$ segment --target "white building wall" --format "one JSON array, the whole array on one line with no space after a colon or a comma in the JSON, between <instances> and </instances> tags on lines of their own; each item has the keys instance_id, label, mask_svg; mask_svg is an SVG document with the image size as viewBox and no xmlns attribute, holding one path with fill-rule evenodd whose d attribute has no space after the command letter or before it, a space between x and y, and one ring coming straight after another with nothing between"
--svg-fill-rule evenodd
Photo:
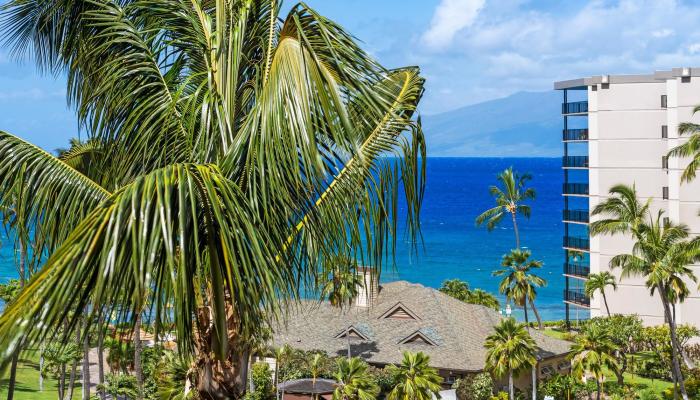
<instances>
[{"instance_id":1,"label":"white building wall","mask_svg":"<svg viewBox=\"0 0 700 400\"><path fill-rule=\"evenodd\" d=\"M691 78L690 82L683 82L681 77L659 78L652 79L612 79L605 89L602 84L588 85L589 173L589 210L608 197L609 188L617 184L635 185L641 199L652 199L651 209L654 215L661 209L672 221L685 223L694 235L700 234L700 174L692 183L681 183L680 176L689 160L670 158L668 169L662 169L662 158L670 149L688 139L678 137L679 123L691 121L700 124L700 115L693 115L694 106L700 105L700 76ZM658 296L651 296L642 277L621 277L619 269L611 270L608 264L614 255L631 252L633 243L628 235L590 237L590 273L610 271L619 279L618 291L606 291L609 306L612 313L638 314L648 326L663 323L663 311ZM677 307L677 316L680 323L690 323L700 327L700 294L697 283L689 282L692 294L683 304ZM591 317L605 315L605 308L599 295L591 299ZM667 95L667 108L661 108L661 95ZM668 126L668 139L662 138L662 125ZM662 199L664 186L669 189L669 199ZM700 279L700 265L692 267Z\"/></svg>"}]
</instances>

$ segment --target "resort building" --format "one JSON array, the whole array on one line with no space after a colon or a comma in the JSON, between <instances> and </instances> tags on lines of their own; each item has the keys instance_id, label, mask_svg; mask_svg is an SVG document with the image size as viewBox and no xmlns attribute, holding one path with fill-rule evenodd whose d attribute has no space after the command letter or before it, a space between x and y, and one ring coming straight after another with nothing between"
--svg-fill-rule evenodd
<instances>
[{"instance_id":1,"label":"resort building","mask_svg":"<svg viewBox=\"0 0 700 400\"><path fill-rule=\"evenodd\" d=\"M562 114L563 118L564 220L564 274L566 281L564 296L568 320L605 315L606 309L600 294L588 299L582 289L589 273L611 271L619 281L617 290L607 289L606 296L611 313L638 314L647 325L662 324L664 320L661 303L657 296L651 297L641 277L620 277L619 269L610 271L609 262L614 255L631 252L633 243L630 237L621 235L589 237L588 226L591 219L589 211L609 196L609 189L616 184L635 185L641 200L651 199L651 210L654 215L661 209L670 221L687 224L693 236L700 233L700 179L690 183L681 183L680 177L688 161L665 157L668 151L688 139L678 137L678 125L684 122L698 122L700 118L693 114L694 107L700 104L700 68L677 68L670 71L660 71L645 75L607 75L556 82L554 88L563 92ZM691 295L675 309L679 323L689 323L700 327L700 297L696 284L690 283ZM693 266L695 274L700 276L700 266Z\"/></svg>"},{"instance_id":2,"label":"resort building","mask_svg":"<svg viewBox=\"0 0 700 400\"><path fill-rule=\"evenodd\" d=\"M430 356L430 365L437 369L444 380L445 387L449 387L459 377L484 371L486 352L484 345L487 337L502 318L498 312L483 306L464 303L434 289L404 281L392 282L377 286L376 281L368 297L359 297L353 306L341 311L327 302L307 301L290 309L285 323L276 328L273 340L275 347L286 345L303 350L321 350L332 356L348 356L348 349L352 357L361 357L369 363L381 367L402 362L402 351L422 352ZM566 357L571 343L549 337L532 328L531 333L539 348L537 370L541 378L557 373L568 373L570 364ZM532 378L530 372L521 374L516 383L520 387L527 387Z\"/></svg>"}]
</instances>

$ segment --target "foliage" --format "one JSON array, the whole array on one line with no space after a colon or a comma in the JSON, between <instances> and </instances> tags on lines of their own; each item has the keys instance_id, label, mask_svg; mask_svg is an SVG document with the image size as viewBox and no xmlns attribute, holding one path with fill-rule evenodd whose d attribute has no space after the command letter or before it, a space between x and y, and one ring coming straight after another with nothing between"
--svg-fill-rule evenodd
<instances>
[{"instance_id":1,"label":"foliage","mask_svg":"<svg viewBox=\"0 0 700 400\"><path fill-rule=\"evenodd\" d=\"M610 286L613 290L617 290L617 283L614 276L609 271L604 271L599 273L589 274L584 286L584 291L587 297L593 297L596 292L600 292L603 298L604 304L606 308L607 315L610 316L610 313L605 292L606 287Z\"/></svg>"},{"instance_id":2,"label":"foliage","mask_svg":"<svg viewBox=\"0 0 700 400\"><path fill-rule=\"evenodd\" d=\"M480 373L476 374L471 374L459 379L453 384L452 388L456 390L456 395L458 400L489 400L493 395L493 390L494 384L491 375L487 373Z\"/></svg>"},{"instance_id":3,"label":"foliage","mask_svg":"<svg viewBox=\"0 0 700 400\"><path fill-rule=\"evenodd\" d=\"M546 286L546 280L536 275L533 271L542 267L542 261L530 260L531 252L527 250L514 249L507 254L503 256L501 264L503 268L493 272L493 276L502 276L503 278L499 285L499 291L506 296L509 301L512 300L517 305L523 307L527 322L527 308L528 302L532 308L536 312L534 301L537 295L537 288ZM538 323L542 329L542 324L538 314L536 314Z\"/></svg>"},{"instance_id":4,"label":"foliage","mask_svg":"<svg viewBox=\"0 0 700 400\"><path fill-rule=\"evenodd\" d=\"M404 351L401 364L386 366L393 378L394 384L394 388L387 396L387 400L427 400L431 399L438 394L441 389L442 377L439 376L437 370L429 366L430 357L421 352L415 353Z\"/></svg>"},{"instance_id":5,"label":"foliage","mask_svg":"<svg viewBox=\"0 0 700 400\"><path fill-rule=\"evenodd\" d=\"M69 341L65 345L58 342L50 342L45 348L43 353L45 361L43 373L59 379L63 368L67 365L82 358L82 348L73 341Z\"/></svg>"},{"instance_id":6,"label":"foliage","mask_svg":"<svg viewBox=\"0 0 700 400\"><path fill-rule=\"evenodd\" d=\"M490 293L480 289L470 289L467 282L457 279L445 280L439 290L439 291L464 302L470 304L482 305L498 311L500 308L500 303L498 299Z\"/></svg>"},{"instance_id":7,"label":"foliage","mask_svg":"<svg viewBox=\"0 0 700 400\"><path fill-rule=\"evenodd\" d=\"M638 348L643 351L637 355L641 362L642 366L638 372L641 376L657 379L667 379L671 376L672 362L672 353L670 331L668 325L661 325L657 326L643 327ZM676 331L677 337L681 345L684 346L694 337L700 336L700 332L695 326L684 324L678 326Z\"/></svg>"},{"instance_id":8,"label":"foliage","mask_svg":"<svg viewBox=\"0 0 700 400\"><path fill-rule=\"evenodd\" d=\"M53 335L69 313L68 326L77 326L78 316L87 309L91 321L134 323L138 310L148 303L159 325L172 318L176 328L179 350L211 365L229 363L234 372L240 371L240 360L259 330L274 321L288 301L295 301L307 284L313 284L323 262L336 253L364 258L378 270L395 248L399 198L405 196L409 236L417 238L424 187L424 139L419 121L413 118L425 84L416 67L388 70L377 63L341 27L302 4L283 9L278 0L182 2L168 0L100 2L12 0L3 5L0 31L14 52L31 56L42 68L67 74L69 101L90 138L79 154L97 154L89 171L70 154L57 158L9 133L0 131L0 204L10 204L9 192L20 180L30 194L21 205L22 217L39 231L36 254L48 254L45 266L0 318L0 361L6 361L20 343L30 347ZM25 173L19 178L16 167L23 166Z\"/></svg>"},{"instance_id":9,"label":"foliage","mask_svg":"<svg viewBox=\"0 0 700 400\"><path fill-rule=\"evenodd\" d=\"M337 358L337 370L335 377L338 384L333 394L333 400L374 400L379 393L379 388L373 379L369 372L367 363L359 358L356 357L352 358Z\"/></svg>"},{"instance_id":10,"label":"foliage","mask_svg":"<svg viewBox=\"0 0 700 400\"><path fill-rule=\"evenodd\" d=\"M563 375L557 374L547 379L540 380L538 383L537 394L539 399L542 400L546 396L551 396L556 399L560 399L565 400L578 398L578 395L581 390L581 385L577 379L570 375Z\"/></svg>"},{"instance_id":11,"label":"foliage","mask_svg":"<svg viewBox=\"0 0 700 400\"><path fill-rule=\"evenodd\" d=\"M335 377L337 366L336 362L324 352L316 350L308 351L297 349L288 348L280 354L279 365L279 381L282 382L295 379L314 377L313 369L314 359L318 356L315 369L317 377L330 379Z\"/></svg>"},{"instance_id":12,"label":"foliage","mask_svg":"<svg viewBox=\"0 0 700 400\"><path fill-rule=\"evenodd\" d=\"M624 315L616 314L609 317L599 317L590 319L587 323L587 328L596 327L608 333L610 339L616 347L615 356L619 368L615 371L620 385L623 381L623 375L628 368L628 362L630 355L640 350L642 337L644 332L641 319L636 315Z\"/></svg>"},{"instance_id":13,"label":"foliage","mask_svg":"<svg viewBox=\"0 0 700 400\"><path fill-rule=\"evenodd\" d=\"M268 364L263 362L258 362L253 365L251 371L250 370L254 391L246 394L245 399L248 400L268 400L274 398L273 376Z\"/></svg>"},{"instance_id":14,"label":"foliage","mask_svg":"<svg viewBox=\"0 0 700 400\"><path fill-rule=\"evenodd\" d=\"M512 218L516 242L516 248L520 248L520 242L516 218L517 213L527 218L530 218L531 210L529 205L523 203L535 198L535 191L531 188L526 188L526 184L533 177L529 174L520 174L511 167L498 174L497 178L500 186L492 186L488 189L496 202L496 206L485 211L476 218L476 224L479 226L485 223L488 230L491 231L502 222L503 218L507 215Z\"/></svg>"},{"instance_id":15,"label":"foliage","mask_svg":"<svg viewBox=\"0 0 700 400\"><path fill-rule=\"evenodd\" d=\"M124 398L133 399L137 397L138 393L136 378L132 375L120 374L107 374L105 377L105 383L97 386L97 390L103 391L114 398Z\"/></svg>"},{"instance_id":16,"label":"foliage","mask_svg":"<svg viewBox=\"0 0 700 400\"><path fill-rule=\"evenodd\" d=\"M583 378L585 373L592 374L596 383L599 399L601 394L601 383L604 377L605 370L617 371L619 367L615 359L614 355L617 350L617 346L613 343L609 332L605 331L599 326L594 325L588 327L577 337L575 342L572 346L570 355L572 362L572 373L579 378Z\"/></svg>"},{"instance_id":17,"label":"foliage","mask_svg":"<svg viewBox=\"0 0 700 400\"><path fill-rule=\"evenodd\" d=\"M320 277L321 299L327 299L331 305L342 309L346 306L350 306L359 293L359 289L364 285L364 279L362 275L358 274L357 263L349 258L340 256L335 256L330 258L323 266L325 273Z\"/></svg>"},{"instance_id":18,"label":"foliage","mask_svg":"<svg viewBox=\"0 0 700 400\"><path fill-rule=\"evenodd\" d=\"M134 350L133 341L107 336L104 340L103 346L107 351L107 355L106 360L112 373L121 372L126 373L133 367L134 359Z\"/></svg>"},{"instance_id":19,"label":"foliage","mask_svg":"<svg viewBox=\"0 0 700 400\"><path fill-rule=\"evenodd\" d=\"M6 283L0 285L0 299L6 303L8 303L15 299L18 294L20 290L20 284L19 280L15 279L11 279Z\"/></svg>"},{"instance_id":20,"label":"foliage","mask_svg":"<svg viewBox=\"0 0 700 400\"><path fill-rule=\"evenodd\" d=\"M491 372L497 377L502 377L512 372L516 376L521 372L532 367L536 362L535 357L536 345L534 341L523 324L519 324L512 318L505 318L499 324L495 326L493 333L487 337L485 344L487 350L486 363L486 369Z\"/></svg>"},{"instance_id":21,"label":"foliage","mask_svg":"<svg viewBox=\"0 0 700 400\"><path fill-rule=\"evenodd\" d=\"M158 364L159 366L156 372L155 378L158 390L158 398L165 400L187 400L195 396L196 392L191 391L185 396L185 388L187 384L187 377L191 363L190 360L170 351L166 351Z\"/></svg>"},{"instance_id":22,"label":"foliage","mask_svg":"<svg viewBox=\"0 0 700 400\"><path fill-rule=\"evenodd\" d=\"M379 388L380 390L378 398L384 398L394 387L394 380L393 376L391 372L388 368L380 368L372 366L369 366L369 372L373 379L375 383Z\"/></svg>"},{"instance_id":23,"label":"foliage","mask_svg":"<svg viewBox=\"0 0 700 400\"><path fill-rule=\"evenodd\" d=\"M509 400L509 395L508 393L503 391L499 391L499 392L495 394L496 395L490 397L490 400Z\"/></svg>"}]
</instances>

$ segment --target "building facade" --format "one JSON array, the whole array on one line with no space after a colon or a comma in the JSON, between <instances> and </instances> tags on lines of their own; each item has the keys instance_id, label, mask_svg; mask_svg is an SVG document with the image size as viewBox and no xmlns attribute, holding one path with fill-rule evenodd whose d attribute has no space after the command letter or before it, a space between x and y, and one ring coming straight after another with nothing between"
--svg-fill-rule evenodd
<instances>
[{"instance_id":1,"label":"building facade","mask_svg":"<svg viewBox=\"0 0 700 400\"><path fill-rule=\"evenodd\" d=\"M640 200L651 199L651 212L655 215L660 210L664 210L664 217L675 223L685 223L693 236L700 234L700 178L690 183L681 183L681 175L689 160L666 157L668 151L688 139L678 135L678 125L684 122L700 122L700 116L694 114L694 108L700 104L700 68L678 68L645 75L607 75L556 82L554 88L562 91L564 195L564 276L567 284L564 294L568 321L607 314L600 294L588 299L582 290L588 274L609 271L618 279L618 290L607 289L606 295L611 313L638 314L647 326L664 323L662 306L657 296L651 296L641 277L621 277L619 269L611 270L609 263L613 256L631 252L633 243L629 236L622 235L589 237L588 225L591 221L590 210L609 196L609 189L616 184L635 185ZM685 302L675 307L679 323L689 323L700 327L700 296L696 283L688 282L691 294ZM696 265L691 267L700 278L700 266Z\"/></svg>"}]
</instances>

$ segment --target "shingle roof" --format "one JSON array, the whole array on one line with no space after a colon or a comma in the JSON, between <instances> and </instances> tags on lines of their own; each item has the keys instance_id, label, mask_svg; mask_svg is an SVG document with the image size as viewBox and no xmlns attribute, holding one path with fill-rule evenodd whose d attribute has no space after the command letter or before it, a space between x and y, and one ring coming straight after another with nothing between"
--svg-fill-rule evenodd
<instances>
[{"instance_id":1,"label":"shingle roof","mask_svg":"<svg viewBox=\"0 0 700 400\"><path fill-rule=\"evenodd\" d=\"M347 340L343 337L336 338L337 334L351 326L364 334L369 340L351 339L352 356L359 356L372 363L381 364L401 363L403 350L420 351L430 355L432 367L452 370L479 371L484 369L486 353L484 343L502 317L495 311L483 306L463 303L434 289L403 281L383 284L373 306L368 308L356 307L341 312L326 302L306 301L289 309L285 324L276 327L273 340L276 347L287 344L294 348L306 350L322 350L333 356L345 356L347 352ZM533 329L531 333L539 348L539 358L545 358L569 352L570 343L549 337ZM381 318L389 310L400 302L420 319L403 319ZM400 343L419 331L437 345L416 342Z\"/></svg>"}]
</instances>

